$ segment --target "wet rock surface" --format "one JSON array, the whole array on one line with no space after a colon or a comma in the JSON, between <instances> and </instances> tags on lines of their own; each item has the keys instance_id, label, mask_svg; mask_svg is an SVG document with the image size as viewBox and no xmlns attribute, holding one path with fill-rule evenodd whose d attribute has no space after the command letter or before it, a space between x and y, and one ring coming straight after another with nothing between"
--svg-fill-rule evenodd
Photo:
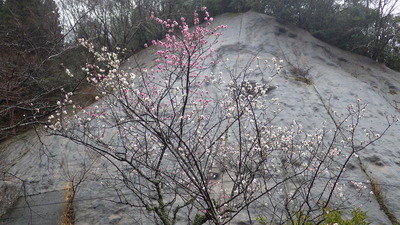
<instances>
[{"instance_id":1,"label":"wet rock surface","mask_svg":"<svg viewBox=\"0 0 400 225\"><path fill-rule=\"evenodd\" d=\"M356 98L360 98L363 102L368 103L367 113L360 124L362 128L381 131L386 127L385 113L399 115L400 94L397 87L400 87L400 73L391 70L367 58L343 51L319 41L303 30L294 27L280 24L273 17L251 12L243 14L226 14L214 19L214 24L224 24L228 26L215 49L230 67L242 68L250 58L256 56L262 59L280 58L284 59L284 72L273 79L273 87L269 93L271 98L279 98L282 111L276 118L277 124L287 124L294 119L302 124L305 130L313 131L317 127L321 127L325 120L329 125L333 123L329 112L345 112L348 104L353 104ZM48 136L44 133L37 136L35 132L31 132L0 145L0 173L5 174L0 181L0 213L7 212L0 220L0 224L57 224L60 218L66 183L72 179L84 178L77 190L74 202L76 224L134 224L138 223L149 224L151 217L146 210L134 209L126 205L116 204L118 198L114 189L108 186L101 178L114 172L109 164L83 147L60 137ZM400 219L400 146L400 126L395 126L380 140L359 153L358 158L351 161L347 168L347 172L343 179L348 182L350 198L353 203L352 207L358 207L367 212L368 220L374 224L391 224L373 195L369 194L371 190L367 176L360 167L360 161L365 170L382 188L383 197L390 211ZM137 64L150 65L153 58L150 48L136 54ZM231 224L251 224L246 215L239 215ZM358 190L354 182L367 186L363 194L357 195ZM136 66L134 59L125 61L124 67ZM180 217L177 224L187 224L185 217ZM220 175L217 171L209 175L216 179L220 179ZM211 71L216 73L224 68L216 66ZM302 72L308 72L299 77Z\"/></svg>"}]
</instances>

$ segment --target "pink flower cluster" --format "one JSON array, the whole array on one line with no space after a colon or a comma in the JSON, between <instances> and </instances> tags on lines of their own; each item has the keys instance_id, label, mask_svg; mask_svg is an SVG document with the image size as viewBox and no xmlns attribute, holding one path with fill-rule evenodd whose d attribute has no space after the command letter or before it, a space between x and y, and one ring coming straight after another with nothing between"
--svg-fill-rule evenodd
<instances>
[{"instance_id":1,"label":"pink flower cluster","mask_svg":"<svg viewBox=\"0 0 400 225\"><path fill-rule=\"evenodd\" d=\"M155 20L157 23L161 24L166 28L168 32L165 37L165 41L157 40L152 40L152 45L158 46L162 50L158 50L156 53L159 57L156 61L158 64L158 73L162 70L167 70L171 67L179 67L185 70L188 68L204 69L208 66L204 64L212 65L216 62L213 60L205 61L213 55L214 51L215 50L210 47L218 42L217 38L223 34L219 31L227 27L222 25L212 28L211 23L213 19L206 10L206 7L202 7L202 12L200 12L205 14L204 21L208 21L206 25L201 25L199 14L198 12L194 12L194 22L195 28L191 30L184 17L182 17L179 22L170 19L164 20L159 18L155 18L153 12L150 18ZM148 47L148 43L143 46ZM215 39L211 40L212 35ZM177 29L179 32L176 34Z\"/></svg>"}]
</instances>

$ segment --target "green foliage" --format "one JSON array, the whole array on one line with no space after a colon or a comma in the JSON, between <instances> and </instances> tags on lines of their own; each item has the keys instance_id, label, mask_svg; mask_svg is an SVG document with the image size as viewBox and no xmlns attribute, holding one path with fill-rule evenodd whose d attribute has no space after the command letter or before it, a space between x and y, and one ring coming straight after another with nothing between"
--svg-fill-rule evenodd
<instances>
[{"instance_id":1,"label":"green foliage","mask_svg":"<svg viewBox=\"0 0 400 225\"><path fill-rule=\"evenodd\" d=\"M207 7L212 15L218 15L224 13L231 12L244 12L248 11L254 7L252 7L253 2L257 2L258 1L246 0L201 0L201 5L207 6Z\"/></svg>"},{"instance_id":2,"label":"green foliage","mask_svg":"<svg viewBox=\"0 0 400 225\"><path fill-rule=\"evenodd\" d=\"M396 49L398 48L396 47L394 48L397 50L393 51L390 51L386 52L385 63L388 67L393 69L397 71L400 71L400 51Z\"/></svg>"},{"instance_id":3,"label":"green foliage","mask_svg":"<svg viewBox=\"0 0 400 225\"><path fill-rule=\"evenodd\" d=\"M371 223L367 222L366 221L366 212L363 211L359 208L358 208L351 211L352 216L351 219L346 220L342 218L342 211L338 210L334 211L327 211L326 214L326 218L322 224L330 224L337 223L343 225L367 225Z\"/></svg>"},{"instance_id":4,"label":"green foliage","mask_svg":"<svg viewBox=\"0 0 400 225\"><path fill-rule=\"evenodd\" d=\"M342 215L342 211L338 210L332 210L328 208L320 211L322 211L322 214L320 216L313 218L309 215L304 214L301 210L300 212L296 212L294 216L285 223L287 225L314 225L318 224L325 225L335 224L346 225L366 225L371 224L366 221L366 213L359 208L357 208L351 211L352 217L349 219L343 219ZM269 221L267 217L260 216L256 218L259 223L263 225L273 225L274 223Z\"/></svg>"},{"instance_id":5,"label":"green foliage","mask_svg":"<svg viewBox=\"0 0 400 225\"><path fill-rule=\"evenodd\" d=\"M371 42L371 36L366 34L368 30L374 23L375 11L369 8L362 5L355 5L346 7L339 11L330 25L325 30L321 30L313 34L319 38L325 41L343 49L352 51L363 55L367 54L368 50L368 43Z\"/></svg>"},{"instance_id":6,"label":"green foliage","mask_svg":"<svg viewBox=\"0 0 400 225\"><path fill-rule=\"evenodd\" d=\"M208 220L206 215L204 214L196 214L193 224L194 225L199 225L204 224Z\"/></svg>"},{"instance_id":7,"label":"green foliage","mask_svg":"<svg viewBox=\"0 0 400 225\"><path fill-rule=\"evenodd\" d=\"M256 219L260 224L265 225L273 225L273 223L269 223L268 218L263 216L260 216L256 217Z\"/></svg>"}]
</instances>

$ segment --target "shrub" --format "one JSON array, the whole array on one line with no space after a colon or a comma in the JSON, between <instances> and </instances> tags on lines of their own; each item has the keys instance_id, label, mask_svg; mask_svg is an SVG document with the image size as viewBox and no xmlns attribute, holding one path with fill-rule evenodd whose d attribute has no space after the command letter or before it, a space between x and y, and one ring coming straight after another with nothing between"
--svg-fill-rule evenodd
<instances>
[{"instance_id":1,"label":"shrub","mask_svg":"<svg viewBox=\"0 0 400 225\"><path fill-rule=\"evenodd\" d=\"M302 212L298 212L293 219L287 220L289 221L283 224L292 225L314 225L318 224L325 225L366 225L371 224L366 221L366 213L359 208L357 208L351 211L352 217L349 219L342 219L342 210L333 210L326 208L327 209L321 209L322 213L323 212L320 216L316 218L312 218L311 216L307 216ZM259 216L257 219L262 225L271 225L266 217Z\"/></svg>"}]
</instances>

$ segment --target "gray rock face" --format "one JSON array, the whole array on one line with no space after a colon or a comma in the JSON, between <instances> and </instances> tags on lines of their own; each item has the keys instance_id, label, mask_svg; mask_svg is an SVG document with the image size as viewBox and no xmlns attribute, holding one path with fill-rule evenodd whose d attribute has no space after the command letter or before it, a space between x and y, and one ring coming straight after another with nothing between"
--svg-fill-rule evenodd
<instances>
[{"instance_id":1,"label":"gray rock face","mask_svg":"<svg viewBox=\"0 0 400 225\"><path fill-rule=\"evenodd\" d=\"M224 24L228 26L215 49L226 65L240 71L252 57L258 57L263 60L275 57L284 61L284 72L273 79L270 97L279 99L281 111L275 120L277 124L285 125L294 120L302 124L305 130L312 131L324 123L333 124L331 115L335 110L338 114L346 112L348 104L354 104L357 97L369 105L366 114L360 124L361 128L383 131L386 126L385 113L400 116L400 74L367 58L343 51L319 41L303 30L295 27L279 24L274 18L261 14L249 12L242 14L225 14L216 18L213 23L217 25ZM1 202L15 202L16 196L21 195L20 201L25 201L22 196L32 196L45 193L59 193L49 195L41 200L36 200L32 207L24 207L29 213L23 214L26 220L14 220L3 224L26 224L28 220L35 224L36 210L44 211L48 208L47 216L54 217L51 221L58 221L59 213L50 213L63 207L45 207L48 203L63 202L62 193L68 180L86 177L77 189L74 204L75 208L76 224L140 224L145 224L149 216L146 211L135 211L130 207L113 203L119 199L114 190L108 187L106 182L100 178L106 176L112 171L107 163L81 146L60 137L47 136L43 133L40 137L32 132L17 140L9 141L0 147L0 173L5 175L0 182L0 202L3 210L11 204ZM345 179L350 187L358 184L367 186L359 196L355 187L348 192L353 203L350 207L358 207L367 212L368 220L374 224L391 224L387 216L381 209L374 195L368 193L372 191L368 180L372 178L381 189L384 202L390 212L400 220L400 126L393 126L379 142L374 143L358 154L359 160L355 159L348 165ZM150 48L139 53L124 63L123 68L133 67L138 63L143 66L150 66L153 58ZM11 218L18 203L13 205L4 218ZM223 66L217 66L211 69L213 73L225 72ZM248 224L246 217L238 217L237 224ZM185 219L180 217L179 224L185 224ZM11 180L5 177L16 177ZM254 74L255 80L260 79Z\"/></svg>"},{"instance_id":2,"label":"gray rock face","mask_svg":"<svg viewBox=\"0 0 400 225\"><path fill-rule=\"evenodd\" d=\"M21 195L22 185L22 181L15 179L9 178L7 179L4 177L0 185L0 193L2 193L0 197L0 216L4 215L5 214L7 209L11 207L17 200Z\"/></svg>"}]
</instances>

